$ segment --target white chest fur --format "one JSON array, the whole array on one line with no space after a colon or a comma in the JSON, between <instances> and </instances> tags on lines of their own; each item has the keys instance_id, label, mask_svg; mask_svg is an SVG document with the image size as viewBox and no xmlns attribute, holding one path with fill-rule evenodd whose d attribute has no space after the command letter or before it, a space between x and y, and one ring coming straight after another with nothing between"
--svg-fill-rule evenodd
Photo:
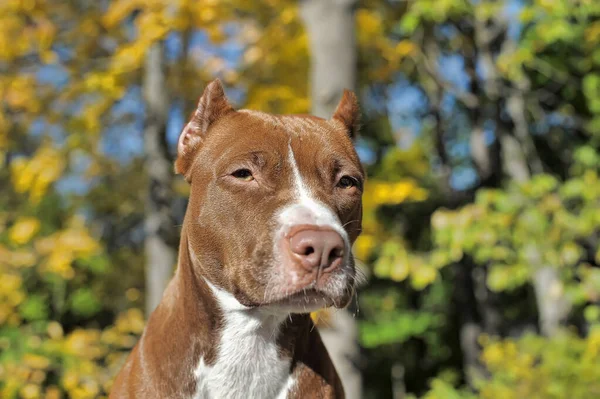
<instances>
[{"instance_id":1,"label":"white chest fur","mask_svg":"<svg viewBox=\"0 0 600 399\"><path fill-rule=\"evenodd\" d=\"M249 309L242 305L230 294L217 288L208 282L224 314L223 324L215 363L208 367L202 358L194 371L197 381L197 391L193 399L284 399L294 384L294 380L290 373L290 359L280 359L276 342L282 320L281 316L268 315L262 314L255 309Z\"/></svg>"}]
</instances>

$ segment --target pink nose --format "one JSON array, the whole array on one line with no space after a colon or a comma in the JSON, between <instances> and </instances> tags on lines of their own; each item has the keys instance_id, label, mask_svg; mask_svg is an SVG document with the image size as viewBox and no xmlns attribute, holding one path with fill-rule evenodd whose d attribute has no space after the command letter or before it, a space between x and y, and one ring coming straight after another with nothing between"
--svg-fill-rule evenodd
<instances>
[{"instance_id":1,"label":"pink nose","mask_svg":"<svg viewBox=\"0 0 600 399\"><path fill-rule=\"evenodd\" d=\"M340 266L344 255L344 242L340 234L332 230L303 229L292 235L289 239L289 247L292 253L293 257L297 259L302 266L309 271L319 268L323 271L330 271Z\"/></svg>"}]
</instances>

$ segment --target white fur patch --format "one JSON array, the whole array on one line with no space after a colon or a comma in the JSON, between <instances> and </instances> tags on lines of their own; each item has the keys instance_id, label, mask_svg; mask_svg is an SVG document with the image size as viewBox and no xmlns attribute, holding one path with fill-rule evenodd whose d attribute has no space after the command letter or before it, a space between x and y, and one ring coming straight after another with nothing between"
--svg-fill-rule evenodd
<instances>
[{"instance_id":1,"label":"white fur patch","mask_svg":"<svg viewBox=\"0 0 600 399\"><path fill-rule=\"evenodd\" d=\"M207 366L202 358L194 371L198 386L194 399L218 399L222 398L233 399L283 399L287 397L288 392L294 385L294 378L290 374L290 359L281 359L278 353L277 339L280 327L286 316L268 313L256 308L250 309L239 303L234 296L206 281L216 298L224 317L215 365Z\"/></svg>"},{"instance_id":2,"label":"white fur patch","mask_svg":"<svg viewBox=\"0 0 600 399\"><path fill-rule=\"evenodd\" d=\"M344 240L347 249L346 253L349 253L350 244L348 236L346 232L343 228L338 217L332 210L313 198L308 187L304 183L295 159L295 157L290 143L288 146L288 158L293 172L296 195L296 202L292 203L281 210L278 216L278 221L281 229L286 231L295 225L310 224L320 226L326 226L332 229L341 235Z\"/></svg>"}]
</instances>

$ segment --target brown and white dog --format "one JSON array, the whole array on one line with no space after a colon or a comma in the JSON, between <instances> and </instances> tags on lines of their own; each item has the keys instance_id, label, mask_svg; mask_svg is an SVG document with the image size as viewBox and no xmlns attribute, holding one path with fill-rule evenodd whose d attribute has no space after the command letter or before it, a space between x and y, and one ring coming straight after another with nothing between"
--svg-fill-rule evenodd
<instances>
[{"instance_id":1,"label":"brown and white dog","mask_svg":"<svg viewBox=\"0 0 600 399\"><path fill-rule=\"evenodd\" d=\"M235 111L228 102L218 79L207 86L192 117L180 137L175 168L191 185L191 193L182 229L177 270L158 307L151 315L144 333L114 383L111 398L257 398L344 398L342 385L308 312L329 306L346 307L354 292L356 274L351 248L361 229L362 206L361 201L364 173L351 140L357 129L359 110L355 95L346 90L331 120L308 116L284 116L246 110Z\"/></svg>"}]
</instances>

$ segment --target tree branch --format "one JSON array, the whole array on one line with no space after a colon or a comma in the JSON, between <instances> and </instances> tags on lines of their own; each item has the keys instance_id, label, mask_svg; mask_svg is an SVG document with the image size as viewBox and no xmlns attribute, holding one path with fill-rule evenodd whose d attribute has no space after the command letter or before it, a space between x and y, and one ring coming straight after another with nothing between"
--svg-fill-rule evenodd
<instances>
[{"instance_id":1,"label":"tree branch","mask_svg":"<svg viewBox=\"0 0 600 399\"><path fill-rule=\"evenodd\" d=\"M480 106L479 98L471 93L462 91L456 87L450 82L446 81L441 75L437 67L438 60L440 56L440 52L438 47L434 40L427 40L424 46L423 59L423 63L427 72L434 81L439 86L445 91L451 94L469 109L472 109Z\"/></svg>"}]
</instances>

